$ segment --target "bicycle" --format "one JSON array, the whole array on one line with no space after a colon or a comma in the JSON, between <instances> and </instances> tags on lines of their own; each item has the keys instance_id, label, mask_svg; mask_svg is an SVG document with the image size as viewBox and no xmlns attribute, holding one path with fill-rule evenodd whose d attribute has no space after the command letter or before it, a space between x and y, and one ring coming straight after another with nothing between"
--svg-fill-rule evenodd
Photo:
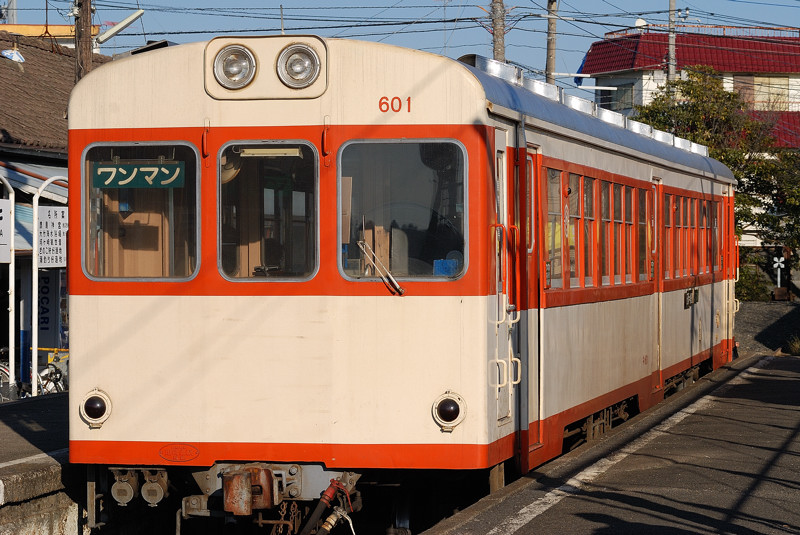
<instances>
[{"instance_id":1,"label":"bicycle","mask_svg":"<svg viewBox=\"0 0 800 535\"><path fill-rule=\"evenodd\" d=\"M68 350L61 348L38 348L42 351L50 351L47 365L36 375L37 389L37 394L41 395L45 394L63 392L68 389L67 375L62 366L67 367ZM18 376L15 385L10 385L10 373L7 356L8 347L0 348L0 398L0 402L31 397L31 383L23 383Z\"/></svg>"}]
</instances>

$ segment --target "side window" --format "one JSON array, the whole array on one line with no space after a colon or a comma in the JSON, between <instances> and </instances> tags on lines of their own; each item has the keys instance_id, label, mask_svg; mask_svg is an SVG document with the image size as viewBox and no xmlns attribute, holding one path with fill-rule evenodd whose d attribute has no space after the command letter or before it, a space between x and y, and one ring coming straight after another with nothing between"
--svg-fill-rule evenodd
<instances>
[{"instance_id":1,"label":"side window","mask_svg":"<svg viewBox=\"0 0 800 535\"><path fill-rule=\"evenodd\" d=\"M84 187L86 202L84 208L84 269L90 276L102 278L116 278L187 279L195 273L198 263L197 231L198 227L198 157L193 149L186 145L165 144L161 145L108 145L91 147L86 153L84 164Z\"/></svg>"},{"instance_id":2,"label":"side window","mask_svg":"<svg viewBox=\"0 0 800 535\"><path fill-rule=\"evenodd\" d=\"M562 235L561 200L562 193L561 186L561 171L548 168L546 188L547 210L548 216L545 231L545 247L546 279L547 287L562 288Z\"/></svg>"},{"instance_id":3,"label":"side window","mask_svg":"<svg viewBox=\"0 0 800 535\"><path fill-rule=\"evenodd\" d=\"M627 186L624 188L625 194L625 204L624 247L623 251L624 259L624 280L629 283L632 282L632 276L636 263L635 259L636 255L636 250L634 246L634 221L633 198L633 188Z\"/></svg>"},{"instance_id":4,"label":"side window","mask_svg":"<svg viewBox=\"0 0 800 535\"><path fill-rule=\"evenodd\" d=\"M594 247L596 240L595 226L594 199L594 186L595 180L584 176L583 181L583 202L584 232L583 236L584 244L584 282L587 287L594 285Z\"/></svg>"},{"instance_id":5,"label":"side window","mask_svg":"<svg viewBox=\"0 0 800 535\"><path fill-rule=\"evenodd\" d=\"M611 185L608 181L601 181L601 217L600 240L600 260L602 285L610 285L610 272L611 251L613 247L611 213L610 207Z\"/></svg>"},{"instance_id":6,"label":"side window","mask_svg":"<svg viewBox=\"0 0 800 535\"><path fill-rule=\"evenodd\" d=\"M342 268L347 277L377 279L387 270L396 278L433 278L452 279L461 276L465 269L465 237L466 233L465 194L466 160L463 149L457 143L444 141L398 142L352 142L342 149L340 159L340 239Z\"/></svg>"},{"instance_id":7,"label":"side window","mask_svg":"<svg viewBox=\"0 0 800 535\"><path fill-rule=\"evenodd\" d=\"M663 208L664 233L663 246L663 256L664 276L667 280L672 278L672 266L674 262L672 252L674 245L674 237L672 227L672 215L673 211L672 202L672 195L665 193Z\"/></svg>"},{"instance_id":8,"label":"side window","mask_svg":"<svg viewBox=\"0 0 800 535\"><path fill-rule=\"evenodd\" d=\"M613 254L614 272L614 284L620 284L623 282L624 270L623 263L625 256L625 246L626 242L624 234L623 214L622 211L623 186L619 184L613 184L613 206L612 210L614 223L613 240L614 256Z\"/></svg>"},{"instance_id":9,"label":"side window","mask_svg":"<svg viewBox=\"0 0 800 535\"><path fill-rule=\"evenodd\" d=\"M648 214L647 205L647 190L642 189L638 189L638 200L637 204L638 214L637 238L638 248L638 279L641 281L647 280L649 268L649 253L651 249L648 238L647 219Z\"/></svg>"},{"instance_id":10,"label":"side window","mask_svg":"<svg viewBox=\"0 0 800 535\"><path fill-rule=\"evenodd\" d=\"M229 145L222 151L220 159L220 269L227 278L237 279L269 280L276 279L301 279L310 277L316 269L317 185L317 158L313 150L305 143L245 143Z\"/></svg>"},{"instance_id":11,"label":"side window","mask_svg":"<svg viewBox=\"0 0 800 535\"><path fill-rule=\"evenodd\" d=\"M580 176L571 172L568 176L568 204L569 214L568 243L570 287L579 287L578 273L581 260L581 251L579 246L581 213L581 207Z\"/></svg>"}]
</instances>

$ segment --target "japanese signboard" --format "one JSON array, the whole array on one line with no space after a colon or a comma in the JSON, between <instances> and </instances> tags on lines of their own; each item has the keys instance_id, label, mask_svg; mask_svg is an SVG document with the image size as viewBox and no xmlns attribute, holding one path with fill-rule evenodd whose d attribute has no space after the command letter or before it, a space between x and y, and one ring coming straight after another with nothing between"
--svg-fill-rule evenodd
<instances>
[{"instance_id":1,"label":"japanese signboard","mask_svg":"<svg viewBox=\"0 0 800 535\"><path fill-rule=\"evenodd\" d=\"M39 268L66 267L67 249L68 211L68 207L40 206L38 210L38 229L39 245L38 258Z\"/></svg>"},{"instance_id":2,"label":"japanese signboard","mask_svg":"<svg viewBox=\"0 0 800 535\"><path fill-rule=\"evenodd\" d=\"M183 187L185 175L184 162L175 162L165 163L153 162L130 164L119 164L108 162L95 162L92 166L92 186L96 188L172 188Z\"/></svg>"},{"instance_id":3,"label":"japanese signboard","mask_svg":"<svg viewBox=\"0 0 800 535\"><path fill-rule=\"evenodd\" d=\"M10 216L11 208L11 201L8 199L0 199L0 263L11 263L11 257L10 251L14 238L14 225Z\"/></svg>"}]
</instances>

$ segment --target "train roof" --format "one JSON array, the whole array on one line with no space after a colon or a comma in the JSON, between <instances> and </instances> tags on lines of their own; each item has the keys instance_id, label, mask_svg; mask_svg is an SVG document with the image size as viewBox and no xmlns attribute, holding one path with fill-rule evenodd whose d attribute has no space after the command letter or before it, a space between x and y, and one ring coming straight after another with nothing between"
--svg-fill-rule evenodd
<instances>
[{"instance_id":1,"label":"train roof","mask_svg":"<svg viewBox=\"0 0 800 535\"><path fill-rule=\"evenodd\" d=\"M732 172L722 163L708 156L707 148L633 120L615 112L598 108L593 102L563 94L561 90L555 86L523 77L519 68L480 56L468 55L459 59L473 74L483 86L487 100L493 104L521 113L528 117L567 129L581 135L587 136L656 158L713 174L721 182L736 183Z\"/></svg>"}]
</instances>

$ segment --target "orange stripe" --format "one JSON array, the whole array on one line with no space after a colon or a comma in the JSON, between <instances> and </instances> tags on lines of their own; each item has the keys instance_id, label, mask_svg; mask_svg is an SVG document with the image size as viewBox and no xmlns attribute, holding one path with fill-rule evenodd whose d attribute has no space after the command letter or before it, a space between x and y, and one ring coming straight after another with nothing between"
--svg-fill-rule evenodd
<instances>
[{"instance_id":1,"label":"orange stripe","mask_svg":"<svg viewBox=\"0 0 800 535\"><path fill-rule=\"evenodd\" d=\"M163 465L209 466L218 461L312 462L325 464L328 468L371 469L474 469L487 468L513 456L515 439L513 434L487 445L461 444L444 445L438 444L312 444L306 443L290 444L236 443L213 442L175 443L144 441L139 442L123 441L70 441L70 462L86 464Z\"/></svg>"}]
</instances>

